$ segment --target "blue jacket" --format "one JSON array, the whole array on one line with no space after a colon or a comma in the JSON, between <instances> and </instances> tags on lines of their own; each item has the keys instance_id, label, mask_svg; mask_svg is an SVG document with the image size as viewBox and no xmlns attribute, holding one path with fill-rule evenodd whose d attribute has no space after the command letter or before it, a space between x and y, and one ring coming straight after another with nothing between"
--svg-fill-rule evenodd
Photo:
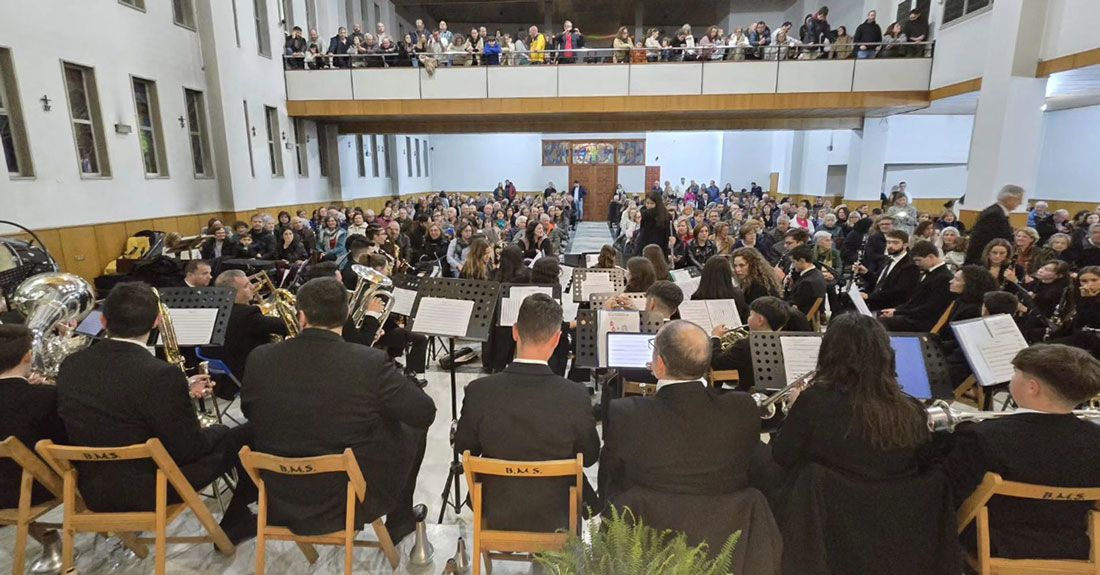
<instances>
[{"instance_id":1,"label":"blue jacket","mask_svg":"<svg viewBox=\"0 0 1100 575\"><path fill-rule=\"evenodd\" d=\"M484 59L485 65L489 65L493 66L500 65L500 60L502 49L499 43L495 45L486 44L484 48Z\"/></svg>"},{"instance_id":2,"label":"blue jacket","mask_svg":"<svg viewBox=\"0 0 1100 575\"><path fill-rule=\"evenodd\" d=\"M347 236L347 232L344 228L339 228L334 232L330 232L326 227L317 233L317 250L322 252L324 256L334 256L337 258L344 256L347 252L345 244ZM334 233L336 240L336 245L333 249L329 244Z\"/></svg>"}]
</instances>

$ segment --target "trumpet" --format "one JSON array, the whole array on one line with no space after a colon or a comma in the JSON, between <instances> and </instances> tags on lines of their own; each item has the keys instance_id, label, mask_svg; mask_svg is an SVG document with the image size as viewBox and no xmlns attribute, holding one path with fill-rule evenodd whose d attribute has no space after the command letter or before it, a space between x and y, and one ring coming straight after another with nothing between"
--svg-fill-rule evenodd
<instances>
[{"instance_id":1,"label":"trumpet","mask_svg":"<svg viewBox=\"0 0 1100 575\"><path fill-rule=\"evenodd\" d=\"M795 396L812 385L816 369L805 373L783 388L769 396L762 393L756 393L752 396L761 410L761 419L772 419L780 409L785 415L789 412Z\"/></svg>"},{"instance_id":2,"label":"trumpet","mask_svg":"<svg viewBox=\"0 0 1100 575\"><path fill-rule=\"evenodd\" d=\"M977 422L1009 416L1016 412L1010 411L984 411L970 412L957 410L951 407L945 400L935 400L926 410L928 417L928 426L931 432L945 431L953 432L960 423ZM1100 409L1091 407L1087 409L1074 410L1072 414L1085 421L1100 424Z\"/></svg>"},{"instance_id":3,"label":"trumpet","mask_svg":"<svg viewBox=\"0 0 1100 575\"><path fill-rule=\"evenodd\" d=\"M349 305L352 319L356 328L361 328L366 316L371 300L377 297L385 299L385 306L379 318L380 328L376 334L372 346L381 337L382 329L388 319L394 305L393 286L392 280L383 274L369 267L357 264L353 264L350 269L357 275L358 279L356 287L350 298Z\"/></svg>"},{"instance_id":4,"label":"trumpet","mask_svg":"<svg viewBox=\"0 0 1100 575\"><path fill-rule=\"evenodd\" d=\"M169 309L163 302L158 291L153 287L153 292L156 297L161 319L159 328L161 340L163 344L166 361L180 369L186 379L188 375L185 360L180 351L178 341ZM195 412L201 428L206 428L219 423L220 417L218 413L212 414L206 411L204 399L195 399ZM198 373L202 375L208 375L208 362L201 362L198 368ZM216 412L217 410L216 399L214 401Z\"/></svg>"},{"instance_id":5,"label":"trumpet","mask_svg":"<svg viewBox=\"0 0 1100 575\"><path fill-rule=\"evenodd\" d=\"M275 289L272 293L272 298L270 302L264 302L259 305L262 314L267 316L278 317L284 322L287 330L287 335L285 339L293 338L300 334L301 329L296 315L296 296L285 289ZM272 335L273 342L283 341L282 336Z\"/></svg>"}]
</instances>

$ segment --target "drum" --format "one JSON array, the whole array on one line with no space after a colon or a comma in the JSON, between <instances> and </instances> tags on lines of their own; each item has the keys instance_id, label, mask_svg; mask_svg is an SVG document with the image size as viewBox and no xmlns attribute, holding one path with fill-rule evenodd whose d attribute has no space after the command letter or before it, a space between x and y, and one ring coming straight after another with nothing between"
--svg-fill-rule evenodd
<instances>
[{"instance_id":1,"label":"drum","mask_svg":"<svg viewBox=\"0 0 1100 575\"><path fill-rule=\"evenodd\" d=\"M5 294L13 293L20 283L28 277L42 273L59 271L58 265L42 247L30 244L23 240L8 238L0 238L0 290Z\"/></svg>"}]
</instances>

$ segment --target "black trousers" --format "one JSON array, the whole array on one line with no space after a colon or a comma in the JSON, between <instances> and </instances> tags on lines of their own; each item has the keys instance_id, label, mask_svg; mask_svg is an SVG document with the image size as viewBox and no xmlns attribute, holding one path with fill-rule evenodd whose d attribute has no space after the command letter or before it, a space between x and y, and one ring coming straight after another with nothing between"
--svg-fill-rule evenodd
<instances>
[{"instance_id":1,"label":"black trousers","mask_svg":"<svg viewBox=\"0 0 1100 575\"><path fill-rule=\"evenodd\" d=\"M413 499L420 469L424 458L426 447L426 429L419 429L403 425L406 432L412 435L415 442L416 454L395 508L386 514L386 525L389 530L401 531L416 523L412 510L414 503Z\"/></svg>"},{"instance_id":2,"label":"black trousers","mask_svg":"<svg viewBox=\"0 0 1100 575\"><path fill-rule=\"evenodd\" d=\"M231 469L236 469L238 482L230 504L226 509L225 517L247 515L248 504L257 501L258 489L240 464L239 451L243 446L254 446L254 434L252 424L247 423L230 429L214 445L210 453L205 457L195 462L180 466L181 471L191 485L197 490L204 488ZM169 495L169 503L173 503L174 492Z\"/></svg>"},{"instance_id":3,"label":"black trousers","mask_svg":"<svg viewBox=\"0 0 1100 575\"><path fill-rule=\"evenodd\" d=\"M392 327L387 327L385 332L378 342L379 347L384 347L391 358L399 357L406 353L408 347L408 354L406 366L410 373L423 374L426 370L428 340L426 336L414 333L392 323Z\"/></svg>"}]
</instances>

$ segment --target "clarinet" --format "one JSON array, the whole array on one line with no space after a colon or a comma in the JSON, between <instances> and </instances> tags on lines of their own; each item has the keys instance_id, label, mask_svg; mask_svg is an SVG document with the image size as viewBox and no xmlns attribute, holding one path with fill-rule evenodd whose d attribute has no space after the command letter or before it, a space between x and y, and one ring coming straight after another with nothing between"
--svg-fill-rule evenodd
<instances>
[{"instance_id":1,"label":"clarinet","mask_svg":"<svg viewBox=\"0 0 1100 575\"><path fill-rule=\"evenodd\" d=\"M1063 317L1069 294L1072 287L1072 282L1063 290L1062 296L1052 313L1051 317L1048 319L1046 328L1043 336L1042 341L1046 342L1051 338L1055 331L1061 328L1063 321Z\"/></svg>"},{"instance_id":2,"label":"clarinet","mask_svg":"<svg viewBox=\"0 0 1100 575\"><path fill-rule=\"evenodd\" d=\"M788 299L791 286L793 280L792 279L794 268L793 259L787 267L786 274L784 278L782 287L783 289L783 298L784 300Z\"/></svg>"},{"instance_id":3,"label":"clarinet","mask_svg":"<svg viewBox=\"0 0 1100 575\"><path fill-rule=\"evenodd\" d=\"M863 235L860 247L857 252L857 258L851 269L853 282L854 281L862 287L861 279L855 270L855 268L860 266L862 262L870 234L869 232Z\"/></svg>"}]
</instances>

